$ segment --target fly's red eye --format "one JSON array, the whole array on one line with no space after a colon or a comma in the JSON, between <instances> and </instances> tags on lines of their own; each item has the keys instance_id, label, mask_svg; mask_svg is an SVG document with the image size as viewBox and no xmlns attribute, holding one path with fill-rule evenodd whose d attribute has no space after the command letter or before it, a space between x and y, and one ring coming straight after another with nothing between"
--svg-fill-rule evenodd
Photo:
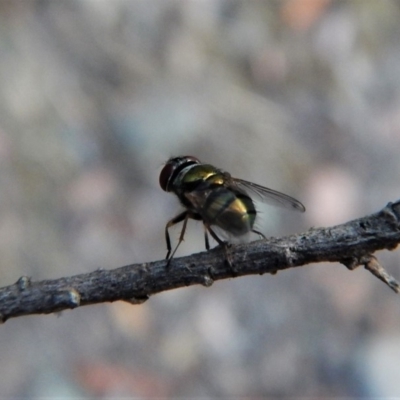
<instances>
[{"instance_id":1,"label":"fly's red eye","mask_svg":"<svg viewBox=\"0 0 400 400\"><path fill-rule=\"evenodd\" d=\"M159 181L161 187L164 191L168 191L167 190L168 183L170 179L175 168L175 165L172 163L168 162L164 167L161 172L160 174Z\"/></svg>"}]
</instances>

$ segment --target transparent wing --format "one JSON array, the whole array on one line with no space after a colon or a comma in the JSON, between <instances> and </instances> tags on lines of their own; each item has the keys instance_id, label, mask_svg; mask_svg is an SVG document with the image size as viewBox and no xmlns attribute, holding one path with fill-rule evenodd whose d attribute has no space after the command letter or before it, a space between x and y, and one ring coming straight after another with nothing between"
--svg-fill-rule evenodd
<instances>
[{"instance_id":1,"label":"transparent wing","mask_svg":"<svg viewBox=\"0 0 400 400\"><path fill-rule=\"evenodd\" d=\"M255 195L263 202L273 205L295 210L300 212L304 212L305 208L303 204L297 200L287 195L282 193L262 186L248 181L242 180L237 178L229 177L229 184L230 184L245 192L250 196Z\"/></svg>"}]
</instances>

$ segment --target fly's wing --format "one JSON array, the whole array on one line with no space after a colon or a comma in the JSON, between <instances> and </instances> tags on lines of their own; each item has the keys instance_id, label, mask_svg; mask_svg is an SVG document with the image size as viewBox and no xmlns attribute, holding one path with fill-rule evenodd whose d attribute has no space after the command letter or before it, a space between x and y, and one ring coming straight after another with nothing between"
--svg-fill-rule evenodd
<instances>
[{"instance_id":1,"label":"fly's wing","mask_svg":"<svg viewBox=\"0 0 400 400\"><path fill-rule=\"evenodd\" d=\"M261 201L265 203L290 209L301 212L305 212L305 208L303 204L297 200L287 195L282 193L262 186L251 182L235 178L230 177L229 184L248 194L249 196L256 195Z\"/></svg>"}]
</instances>

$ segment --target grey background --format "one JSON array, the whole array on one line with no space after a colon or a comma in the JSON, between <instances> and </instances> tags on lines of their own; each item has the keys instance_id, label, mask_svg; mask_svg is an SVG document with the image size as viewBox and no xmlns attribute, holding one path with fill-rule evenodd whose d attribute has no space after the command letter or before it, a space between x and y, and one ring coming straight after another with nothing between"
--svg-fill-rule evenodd
<instances>
[{"instance_id":1,"label":"grey background","mask_svg":"<svg viewBox=\"0 0 400 400\"><path fill-rule=\"evenodd\" d=\"M307 206L305 215L263 206L260 227L267 236L277 236L340 223L381 209L387 202L399 199L400 91L400 2L392 0L333 1L325 0L250 1L222 0L177 1L91 0L1 0L0 13L0 284L5 287L24 275L40 280L165 258L164 224L181 209L176 199L160 190L157 179L163 163L172 155L191 154L243 178L291 194ZM55 315L18 318L0 326L0 396L4 398L41 397L200 397L205 398L332 397L400 396L400 325L399 297L361 268L351 273L339 264L320 264L267 276L257 276L218 282L210 288L194 287L164 293L137 307L122 303L96 305ZM192 221L178 256L204 250L201 225ZM393 276L400 278L400 251L379 253L380 260Z\"/></svg>"}]
</instances>

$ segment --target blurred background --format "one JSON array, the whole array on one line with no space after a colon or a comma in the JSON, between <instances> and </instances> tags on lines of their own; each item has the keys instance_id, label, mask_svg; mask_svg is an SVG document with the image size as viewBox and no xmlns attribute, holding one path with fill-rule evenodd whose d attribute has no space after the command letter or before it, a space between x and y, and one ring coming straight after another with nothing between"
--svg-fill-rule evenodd
<instances>
[{"instance_id":1,"label":"blurred background","mask_svg":"<svg viewBox=\"0 0 400 400\"><path fill-rule=\"evenodd\" d=\"M287 235L314 227L338 224L380 210L388 202L400 199L400 2L395 0L296 0L266 1L236 0L58 0L0 0L0 286L13 284L23 274L37 281L165 258L164 226L181 209L175 197L162 191L157 182L162 165L170 156L190 154L241 177L292 195L308 207L305 215L270 207L263 208L260 229L268 236ZM0 395L4 398L49 397L109 397L162 398L373 397L400 396L400 297L362 268L350 272L340 264L319 264L268 275L233 279L215 283L211 288L191 287L157 295L140 307L121 302L85 307L55 315L16 318L0 326ZM178 256L205 250L201 225L192 221ZM378 253L381 262L393 276L400 278L400 251ZM179 228L171 232L174 240L179 236Z\"/></svg>"}]
</instances>

